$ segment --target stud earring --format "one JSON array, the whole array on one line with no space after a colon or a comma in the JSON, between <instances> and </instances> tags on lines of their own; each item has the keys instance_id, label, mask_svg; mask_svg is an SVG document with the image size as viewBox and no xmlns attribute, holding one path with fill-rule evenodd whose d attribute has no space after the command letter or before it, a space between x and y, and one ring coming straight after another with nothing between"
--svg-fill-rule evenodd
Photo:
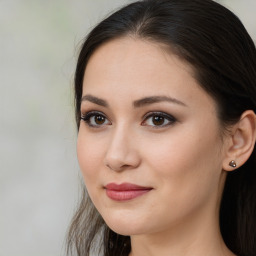
<instances>
[{"instance_id":1,"label":"stud earring","mask_svg":"<svg viewBox=\"0 0 256 256\"><path fill-rule=\"evenodd\" d=\"M234 169L237 165L236 162L233 160L229 162L229 166L233 167Z\"/></svg>"}]
</instances>

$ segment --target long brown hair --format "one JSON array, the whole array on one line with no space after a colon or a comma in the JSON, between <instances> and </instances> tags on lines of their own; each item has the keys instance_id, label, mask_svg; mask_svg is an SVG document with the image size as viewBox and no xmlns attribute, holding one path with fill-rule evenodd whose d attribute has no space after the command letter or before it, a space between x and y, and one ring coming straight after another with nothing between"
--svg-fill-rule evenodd
<instances>
[{"instance_id":1,"label":"long brown hair","mask_svg":"<svg viewBox=\"0 0 256 256\"><path fill-rule=\"evenodd\" d=\"M83 43L77 63L75 75L75 96L76 118L78 130L80 121L80 101L82 94L82 86L85 69L88 61L93 52L101 45L118 37L130 35L169 46L172 51L194 67L196 78L201 87L215 99L218 107L218 115L223 126L237 122L244 111L250 109L256 112L256 52L255 45L240 21L232 12L214 1L207 0L143 0L127 5L104 20L95 27L87 37ZM256 154L255 149L247 162L237 170L228 174L223 194L220 211L220 225L223 238L229 248L236 254L242 256L256 256ZM112 231L105 223L93 205L85 189L78 209L71 224L68 236L68 252L80 256L89 256L92 252L106 256L127 256L131 250L130 237L120 235Z\"/></svg>"}]
</instances>

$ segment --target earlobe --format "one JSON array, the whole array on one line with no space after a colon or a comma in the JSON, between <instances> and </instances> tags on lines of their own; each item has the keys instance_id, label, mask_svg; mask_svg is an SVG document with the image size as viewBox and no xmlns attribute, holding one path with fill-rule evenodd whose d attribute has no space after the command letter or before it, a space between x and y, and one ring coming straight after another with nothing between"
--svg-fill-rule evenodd
<instances>
[{"instance_id":1,"label":"earlobe","mask_svg":"<svg viewBox=\"0 0 256 256\"><path fill-rule=\"evenodd\" d=\"M227 171L231 171L236 169L243 165L247 161L251 154L253 150L255 145L256 135L256 117L255 113L251 110L246 110L241 116L240 120L233 126L232 130L232 134L230 138L230 141L223 164L223 169Z\"/></svg>"}]
</instances>

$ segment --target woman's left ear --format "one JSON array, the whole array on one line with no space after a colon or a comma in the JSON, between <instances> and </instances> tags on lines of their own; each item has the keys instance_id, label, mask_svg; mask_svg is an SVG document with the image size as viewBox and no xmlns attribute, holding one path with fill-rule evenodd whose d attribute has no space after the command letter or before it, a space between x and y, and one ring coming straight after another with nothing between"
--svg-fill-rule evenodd
<instances>
[{"instance_id":1,"label":"woman's left ear","mask_svg":"<svg viewBox=\"0 0 256 256\"><path fill-rule=\"evenodd\" d=\"M256 116L253 110L247 110L242 114L240 119L232 128L232 132L228 139L228 146L226 152L226 156L223 162L223 169L227 171L231 171L236 169L243 165L247 161L251 154L253 150L255 145L256 135Z\"/></svg>"}]
</instances>

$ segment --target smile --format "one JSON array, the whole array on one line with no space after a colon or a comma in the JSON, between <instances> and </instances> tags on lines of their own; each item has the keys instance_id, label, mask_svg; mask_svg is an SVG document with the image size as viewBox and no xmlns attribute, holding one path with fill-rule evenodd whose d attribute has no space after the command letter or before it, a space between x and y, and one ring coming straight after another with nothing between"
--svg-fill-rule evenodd
<instances>
[{"instance_id":1,"label":"smile","mask_svg":"<svg viewBox=\"0 0 256 256\"><path fill-rule=\"evenodd\" d=\"M125 201L133 199L143 195L148 192L152 190L152 188L151 187L147 187L139 186L134 184L128 183L117 184L113 183L110 183L105 186L107 196L111 199L117 201Z\"/></svg>"}]
</instances>

